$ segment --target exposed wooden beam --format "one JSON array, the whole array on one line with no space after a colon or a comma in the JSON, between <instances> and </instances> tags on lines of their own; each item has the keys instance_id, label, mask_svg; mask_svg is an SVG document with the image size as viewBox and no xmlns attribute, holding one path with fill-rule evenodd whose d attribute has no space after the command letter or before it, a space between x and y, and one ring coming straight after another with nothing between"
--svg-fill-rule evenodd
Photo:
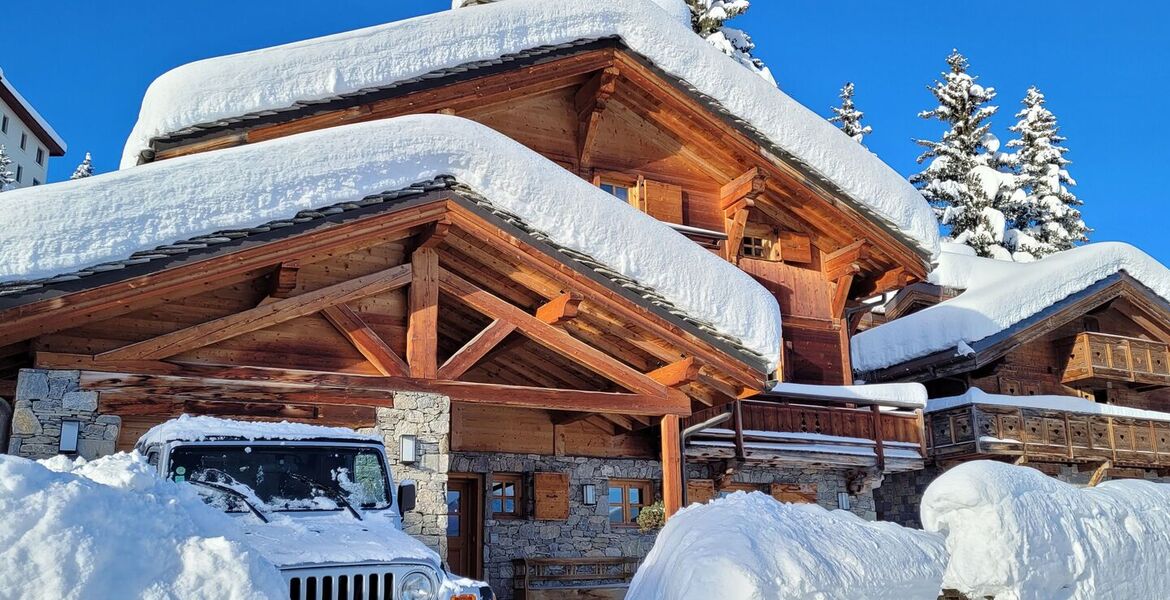
<instances>
[{"instance_id":1,"label":"exposed wooden beam","mask_svg":"<svg viewBox=\"0 0 1170 600\"><path fill-rule=\"evenodd\" d=\"M273 298L289 298L297 285L298 279L298 275L301 265L299 260L289 260L281 263L274 272L271 290L269 296Z\"/></svg>"},{"instance_id":2,"label":"exposed wooden beam","mask_svg":"<svg viewBox=\"0 0 1170 600\"><path fill-rule=\"evenodd\" d=\"M586 169L591 163L593 147L596 141L598 127L603 113L610 98L616 90L620 73L616 67L607 67L599 72L578 90L574 98L575 109L577 114L578 130L577 142L579 164Z\"/></svg>"},{"instance_id":3,"label":"exposed wooden beam","mask_svg":"<svg viewBox=\"0 0 1170 600\"><path fill-rule=\"evenodd\" d=\"M674 387L690 383L697 380L700 373L700 365L695 361L694 357L688 357L679 361L670 364L648 373L648 376L662 384L669 387Z\"/></svg>"},{"instance_id":4,"label":"exposed wooden beam","mask_svg":"<svg viewBox=\"0 0 1170 600\"><path fill-rule=\"evenodd\" d=\"M767 176L757 167L753 167L746 172L730 182L722 186L720 190L720 207L726 214L739 209L754 206L755 202L766 190Z\"/></svg>"},{"instance_id":5,"label":"exposed wooden beam","mask_svg":"<svg viewBox=\"0 0 1170 600\"><path fill-rule=\"evenodd\" d=\"M432 248L419 248L411 255L412 275L409 293L409 307L407 341L407 360L412 376L418 378L434 378L437 371L438 325L438 282L439 264L437 252Z\"/></svg>"},{"instance_id":6,"label":"exposed wooden beam","mask_svg":"<svg viewBox=\"0 0 1170 600\"><path fill-rule=\"evenodd\" d=\"M401 265L392 268L285 299L261 305L254 308L102 353L98 356L104 360L162 359L317 312L327 307L400 288L410 282L412 269L410 265Z\"/></svg>"},{"instance_id":7,"label":"exposed wooden beam","mask_svg":"<svg viewBox=\"0 0 1170 600\"><path fill-rule=\"evenodd\" d=\"M725 217L724 221L727 238L724 242L723 253L723 258L729 262L736 263L742 250L742 243L749 213L747 207L734 211L729 217Z\"/></svg>"},{"instance_id":8,"label":"exposed wooden beam","mask_svg":"<svg viewBox=\"0 0 1170 600\"><path fill-rule=\"evenodd\" d=\"M345 304L323 308L322 315L384 376L409 376L409 368L402 358L375 332L365 322L352 308Z\"/></svg>"},{"instance_id":9,"label":"exposed wooden beam","mask_svg":"<svg viewBox=\"0 0 1170 600\"><path fill-rule=\"evenodd\" d=\"M509 335L515 328L514 324L505 320L496 319L451 356L437 371L437 378L447 380L457 380Z\"/></svg>"},{"instance_id":10,"label":"exposed wooden beam","mask_svg":"<svg viewBox=\"0 0 1170 600\"><path fill-rule=\"evenodd\" d=\"M683 492L682 473L683 465L680 438L680 419L674 415L666 415L661 420L661 445L663 500L665 516L667 520L682 508L682 498Z\"/></svg>"},{"instance_id":11,"label":"exposed wooden beam","mask_svg":"<svg viewBox=\"0 0 1170 600\"><path fill-rule=\"evenodd\" d=\"M847 275L857 274L860 270L860 262L868 256L869 250L869 240L858 240L827 255L822 260L822 271L829 280L835 280Z\"/></svg>"},{"instance_id":12,"label":"exposed wooden beam","mask_svg":"<svg viewBox=\"0 0 1170 600\"><path fill-rule=\"evenodd\" d=\"M431 224L424 231L419 234L417 242L416 249L433 249L438 247L445 239L450 232L451 226L450 222L446 220L442 220Z\"/></svg>"},{"instance_id":13,"label":"exposed wooden beam","mask_svg":"<svg viewBox=\"0 0 1170 600\"><path fill-rule=\"evenodd\" d=\"M843 318L846 304L850 297L850 291L854 278L854 274L846 274L835 280L833 284L834 288L830 307L832 318Z\"/></svg>"},{"instance_id":14,"label":"exposed wooden beam","mask_svg":"<svg viewBox=\"0 0 1170 600\"><path fill-rule=\"evenodd\" d=\"M439 282L442 289L470 307L492 318L510 321L516 325L517 330L544 347L632 391L644 394L685 398L684 394L668 388L597 349L579 340L560 328L554 327L497 297L445 269L440 269Z\"/></svg>"},{"instance_id":15,"label":"exposed wooden beam","mask_svg":"<svg viewBox=\"0 0 1170 600\"><path fill-rule=\"evenodd\" d=\"M553 299L536 309L536 318L550 325L558 325L573 319L577 316L582 296L575 293L565 293Z\"/></svg>"}]
</instances>

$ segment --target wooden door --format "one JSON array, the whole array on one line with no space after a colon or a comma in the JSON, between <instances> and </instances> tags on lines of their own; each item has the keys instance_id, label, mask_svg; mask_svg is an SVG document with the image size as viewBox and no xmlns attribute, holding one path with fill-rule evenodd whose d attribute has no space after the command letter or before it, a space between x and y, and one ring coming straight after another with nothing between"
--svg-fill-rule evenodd
<instances>
[{"instance_id":1,"label":"wooden door","mask_svg":"<svg viewBox=\"0 0 1170 600\"><path fill-rule=\"evenodd\" d=\"M476 475L462 475L454 474L449 476L447 491L447 534L448 544L447 561L450 568L457 575L478 579L482 579L482 494L481 479Z\"/></svg>"}]
</instances>

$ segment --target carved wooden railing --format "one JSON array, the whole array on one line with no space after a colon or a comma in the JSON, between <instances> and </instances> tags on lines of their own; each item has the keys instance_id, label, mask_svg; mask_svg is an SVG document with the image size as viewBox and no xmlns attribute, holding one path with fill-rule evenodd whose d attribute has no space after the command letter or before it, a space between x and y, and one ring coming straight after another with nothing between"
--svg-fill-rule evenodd
<instances>
[{"instance_id":1,"label":"carved wooden railing","mask_svg":"<svg viewBox=\"0 0 1170 600\"><path fill-rule=\"evenodd\" d=\"M882 403L848 398L795 397L771 393L766 399L741 400L731 404L697 411L683 421L683 428L693 427L728 413L730 417L716 427L693 434L695 439L727 439L733 441L738 459L746 456L745 444L767 443L771 449L782 451L786 443L795 446L814 444L831 453L834 447L863 447L873 449L879 467L884 468L888 451L893 448L903 451L912 450L920 457L926 457L924 422L921 411L913 409L891 410ZM787 438L770 434L798 434ZM815 437L803 437L799 434L815 434Z\"/></svg>"},{"instance_id":2,"label":"carved wooden railing","mask_svg":"<svg viewBox=\"0 0 1170 600\"><path fill-rule=\"evenodd\" d=\"M1170 345L1162 342L1098 333L1084 332L1067 341L1068 361L1062 377L1063 383L1078 387L1104 387L1103 383L1108 381L1133 383L1150 386L1170 386Z\"/></svg>"},{"instance_id":3,"label":"carved wooden railing","mask_svg":"<svg viewBox=\"0 0 1170 600\"><path fill-rule=\"evenodd\" d=\"M972 404L927 414L930 454L938 460L965 459L980 456L1014 456L1041 462L1085 463L1109 460L1116 466L1139 468L1170 468L1170 422L1052 410L981 404Z\"/></svg>"}]
</instances>

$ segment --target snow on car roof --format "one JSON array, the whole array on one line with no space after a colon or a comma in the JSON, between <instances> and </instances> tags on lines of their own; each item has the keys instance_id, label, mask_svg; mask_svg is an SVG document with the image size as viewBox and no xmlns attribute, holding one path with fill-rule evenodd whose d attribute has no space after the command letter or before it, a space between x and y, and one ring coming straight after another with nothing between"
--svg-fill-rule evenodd
<instances>
[{"instance_id":1,"label":"snow on car roof","mask_svg":"<svg viewBox=\"0 0 1170 600\"><path fill-rule=\"evenodd\" d=\"M275 47L194 62L164 73L147 89L138 120L126 144L121 167L132 167L153 138L201 125L373 89L444 70L497 59L528 50L587 40L619 38L627 47L710 99L765 138L775 150L791 157L835 187L862 213L904 236L930 259L938 254L937 222L925 199L902 176L828 122L749 70L742 68L650 0L593 1L563 0L509 0L434 14Z\"/></svg>"},{"instance_id":2,"label":"snow on car roof","mask_svg":"<svg viewBox=\"0 0 1170 600\"><path fill-rule=\"evenodd\" d=\"M593 186L510 138L472 121L447 115L414 115L322 130L260 143L169 160L74 181L10 191L0 196L0 281L43 277L126 257L167 241L209 234L224 228L254 227L274 219L290 218L299 211L350 201L448 174L559 245L584 254L660 295L693 320L705 323L759 357L768 371L777 365L780 349L780 311L775 297L748 275L659 222ZM319 148L329 148L331 160L321 160Z\"/></svg>"},{"instance_id":3,"label":"snow on car roof","mask_svg":"<svg viewBox=\"0 0 1170 600\"><path fill-rule=\"evenodd\" d=\"M1121 242L1100 242L1053 254L1039 261L1027 263L997 260L948 251L941 253L938 268L930 274L930 281L940 286L964 290L958 296L860 333L852 338L852 358L855 371L861 373L881 369L934 353L955 349L957 354L970 353L970 345L1006 330L1106 278L1124 271L1166 301L1170 301L1170 270L1137 248Z\"/></svg>"},{"instance_id":4,"label":"snow on car roof","mask_svg":"<svg viewBox=\"0 0 1170 600\"><path fill-rule=\"evenodd\" d=\"M375 435L358 433L350 429L288 422L249 422L206 416L183 415L152 427L140 438L138 445L143 447L177 441L190 442L229 439L235 439L251 441L273 440L300 441L322 439L381 443L382 437Z\"/></svg>"}]
</instances>

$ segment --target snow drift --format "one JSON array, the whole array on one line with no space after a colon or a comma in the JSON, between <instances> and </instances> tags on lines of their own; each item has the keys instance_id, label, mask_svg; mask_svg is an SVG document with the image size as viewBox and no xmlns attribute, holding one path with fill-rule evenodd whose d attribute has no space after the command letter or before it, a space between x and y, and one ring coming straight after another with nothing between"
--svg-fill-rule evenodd
<instances>
[{"instance_id":1,"label":"snow drift","mask_svg":"<svg viewBox=\"0 0 1170 600\"><path fill-rule=\"evenodd\" d=\"M79 598L174 599L226 598L254 600L288 597L284 582L276 567L242 544L232 519L206 505L193 489L157 478L138 454L120 454L85 463L58 457L40 463L0 454L0 575L0 596L7 598L75 599Z\"/></svg>"},{"instance_id":2,"label":"snow drift","mask_svg":"<svg viewBox=\"0 0 1170 600\"><path fill-rule=\"evenodd\" d=\"M925 529L943 534L951 557L943 585L974 598L993 596L998 600L1086 600L1163 597L1170 588L1170 570L1166 570L1166 556L1170 555L1170 485L1134 480L1108 481L1095 488L1077 488L1031 469L986 460L959 465L938 478L925 492L920 510Z\"/></svg>"},{"instance_id":3,"label":"snow drift","mask_svg":"<svg viewBox=\"0 0 1170 600\"><path fill-rule=\"evenodd\" d=\"M775 368L780 348L780 310L774 297L745 273L656 220L609 195L520 144L487 127L465 119L441 115L415 115L322 130L256 144L168 160L85 179L11 191L0 196L0 280L35 279L130 256L133 252L219 230L254 226L304 210L357 199L449 174L562 245L590 255L614 270L652 288L690 316L705 321L765 359L769 370Z\"/></svg>"},{"instance_id":4,"label":"snow drift","mask_svg":"<svg viewBox=\"0 0 1170 600\"><path fill-rule=\"evenodd\" d=\"M934 214L920 193L899 174L830 123L748 69L743 68L650 0L510 0L430 15L254 51L193 62L162 74L147 90L137 122L124 148L122 168L132 167L152 138L201 124L389 85L437 71L537 48L584 40L618 37L634 51L718 102L730 112L750 124L771 142L838 186L862 211L905 235L931 258L938 254L938 231Z\"/></svg>"},{"instance_id":5,"label":"snow drift","mask_svg":"<svg viewBox=\"0 0 1170 600\"><path fill-rule=\"evenodd\" d=\"M940 286L965 290L957 297L860 333L851 339L854 370L861 372L879 369L933 353L959 348L961 343L970 345L1009 328L1108 277L1124 272L1170 302L1170 270L1137 248L1121 242L1100 242L1053 254L1037 262L1025 263L1003 261L947 251L940 256L939 265L930 275L930 281Z\"/></svg>"},{"instance_id":6,"label":"snow drift","mask_svg":"<svg viewBox=\"0 0 1170 600\"><path fill-rule=\"evenodd\" d=\"M936 600L946 561L941 537L889 523L868 522L846 511L828 511L816 505L780 503L760 492L738 493L706 504L688 507L670 519L632 581L628 600L707 600L715 598L753 600Z\"/></svg>"}]
</instances>

